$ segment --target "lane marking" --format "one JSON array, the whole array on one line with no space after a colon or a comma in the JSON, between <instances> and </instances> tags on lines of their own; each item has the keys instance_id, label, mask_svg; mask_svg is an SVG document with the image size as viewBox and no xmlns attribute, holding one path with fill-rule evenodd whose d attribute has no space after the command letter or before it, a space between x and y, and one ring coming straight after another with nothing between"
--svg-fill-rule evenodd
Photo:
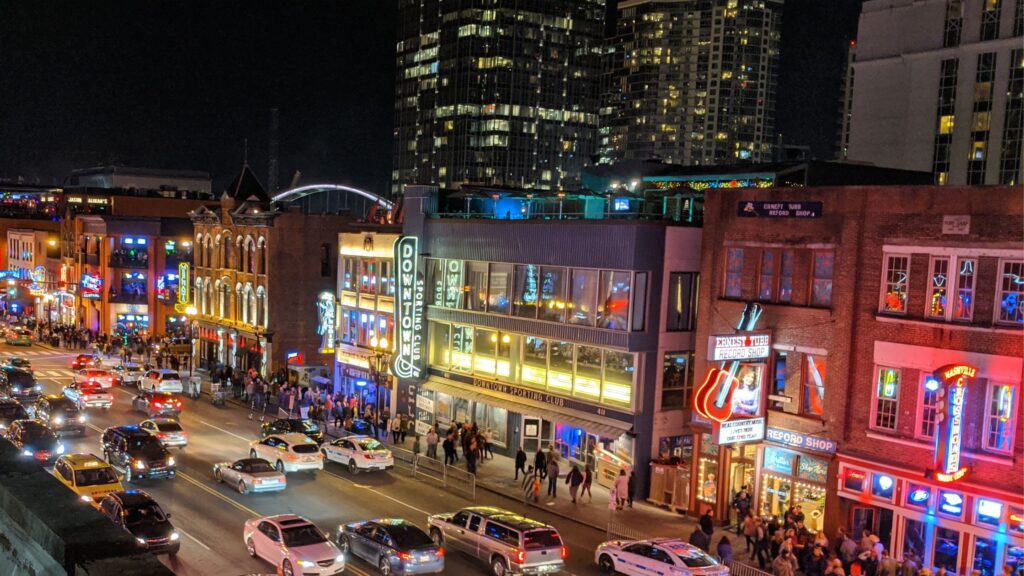
<instances>
[{"instance_id":1,"label":"lane marking","mask_svg":"<svg viewBox=\"0 0 1024 576\"><path fill-rule=\"evenodd\" d=\"M192 540L208 551L212 551L210 547L187 532L179 527L176 527L176 531L184 535Z\"/></svg>"},{"instance_id":2,"label":"lane marking","mask_svg":"<svg viewBox=\"0 0 1024 576\"><path fill-rule=\"evenodd\" d=\"M209 423L204 420L200 419L199 422L205 425L243 441L248 445L253 439L251 438L246 438L242 436Z\"/></svg>"},{"instance_id":3,"label":"lane marking","mask_svg":"<svg viewBox=\"0 0 1024 576\"><path fill-rule=\"evenodd\" d=\"M349 483L358 488L364 489L396 503L426 515L431 515L432 513L397 499L366 485L358 484L350 479L326 470L322 472L340 479Z\"/></svg>"},{"instance_id":4,"label":"lane marking","mask_svg":"<svg viewBox=\"0 0 1024 576\"><path fill-rule=\"evenodd\" d=\"M255 518L262 517L262 515L248 507L228 497L216 490L207 486L197 479L185 473L178 471L176 475L181 478L194 485L198 488L228 503L237 509L246 513Z\"/></svg>"}]
</instances>

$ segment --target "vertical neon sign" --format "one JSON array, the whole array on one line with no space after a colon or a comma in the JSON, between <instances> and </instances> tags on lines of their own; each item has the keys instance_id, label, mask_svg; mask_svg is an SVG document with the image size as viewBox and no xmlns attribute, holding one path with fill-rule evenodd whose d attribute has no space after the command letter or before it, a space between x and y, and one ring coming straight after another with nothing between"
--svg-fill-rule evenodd
<instances>
[{"instance_id":1,"label":"vertical neon sign","mask_svg":"<svg viewBox=\"0 0 1024 576\"><path fill-rule=\"evenodd\" d=\"M392 365L392 371L398 378L418 378L422 371L422 351L424 283L418 272L418 239L413 236L404 236L394 243L394 255L396 279L396 302L395 313L396 335L396 348Z\"/></svg>"},{"instance_id":2,"label":"vertical neon sign","mask_svg":"<svg viewBox=\"0 0 1024 576\"><path fill-rule=\"evenodd\" d=\"M976 376L977 368L964 364L952 364L941 367L934 372L934 376L943 386L937 391L937 400L938 430L936 436L935 459L935 479L940 482L948 483L963 479L968 469L961 466L961 460L964 414L967 380Z\"/></svg>"}]
</instances>

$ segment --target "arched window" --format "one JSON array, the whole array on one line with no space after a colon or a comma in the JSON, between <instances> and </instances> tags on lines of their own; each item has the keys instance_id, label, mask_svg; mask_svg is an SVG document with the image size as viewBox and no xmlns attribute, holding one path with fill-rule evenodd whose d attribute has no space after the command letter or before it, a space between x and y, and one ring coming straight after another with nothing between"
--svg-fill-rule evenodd
<instances>
[{"instance_id":1,"label":"arched window","mask_svg":"<svg viewBox=\"0 0 1024 576\"><path fill-rule=\"evenodd\" d=\"M213 286L208 279L205 284L205 293L204 300L206 307L203 313L212 316L214 312L213 290Z\"/></svg>"},{"instance_id":2,"label":"arched window","mask_svg":"<svg viewBox=\"0 0 1024 576\"><path fill-rule=\"evenodd\" d=\"M256 259L257 273L262 274L267 274L267 253L266 238L262 236L258 239L257 248L257 257Z\"/></svg>"},{"instance_id":3,"label":"arched window","mask_svg":"<svg viewBox=\"0 0 1024 576\"><path fill-rule=\"evenodd\" d=\"M203 285L203 278L198 276L195 279L195 285L193 289L194 290L193 295L194 293L195 304L197 311L202 312L204 305L203 296L204 298Z\"/></svg>"},{"instance_id":4,"label":"arched window","mask_svg":"<svg viewBox=\"0 0 1024 576\"><path fill-rule=\"evenodd\" d=\"M242 320L243 316L243 309L244 297L242 285L238 283L235 288L234 314L233 318L236 322Z\"/></svg>"},{"instance_id":5,"label":"arched window","mask_svg":"<svg viewBox=\"0 0 1024 576\"><path fill-rule=\"evenodd\" d=\"M212 246L212 241L210 235L206 235L203 244L202 249L204 253L203 259L206 267L213 267Z\"/></svg>"},{"instance_id":6,"label":"arched window","mask_svg":"<svg viewBox=\"0 0 1024 576\"><path fill-rule=\"evenodd\" d=\"M246 259L245 271L254 274L256 273L256 247L254 239L250 236L246 238L246 247L245 251Z\"/></svg>"},{"instance_id":7,"label":"arched window","mask_svg":"<svg viewBox=\"0 0 1024 576\"><path fill-rule=\"evenodd\" d=\"M223 245L222 238L219 234L215 239L214 248L214 259L211 263L211 267L223 268Z\"/></svg>"},{"instance_id":8,"label":"arched window","mask_svg":"<svg viewBox=\"0 0 1024 576\"><path fill-rule=\"evenodd\" d=\"M247 323L256 326L258 325L257 321L258 315L258 306L256 297L251 285L247 285L246 290L246 294L247 298L246 302L246 306L248 310L247 315Z\"/></svg>"},{"instance_id":9,"label":"arched window","mask_svg":"<svg viewBox=\"0 0 1024 576\"><path fill-rule=\"evenodd\" d=\"M244 271L244 240L242 236L237 236L235 243L235 254L236 258L234 264L235 269L238 271Z\"/></svg>"},{"instance_id":10,"label":"arched window","mask_svg":"<svg viewBox=\"0 0 1024 576\"><path fill-rule=\"evenodd\" d=\"M226 293L223 284L221 280L217 280L215 284L215 289L217 293L217 316L224 319L226 311Z\"/></svg>"},{"instance_id":11,"label":"arched window","mask_svg":"<svg viewBox=\"0 0 1024 576\"><path fill-rule=\"evenodd\" d=\"M202 244L203 236L202 234L198 234L195 238L193 246L195 247L194 256L194 263L195 267L200 267L204 265L203 260Z\"/></svg>"},{"instance_id":12,"label":"arched window","mask_svg":"<svg viewBox=\"0 0 1024 576\"><path fill-rule=\"evenodd\" d=\"M257 316L256 325L261 327L266 328L268 324L268 305L265 290L263 286L258 286L256 293L256 300Z\"/></svg>"},{"instance_id":13,"label":"arched window","mask_svg":"<svg viewBox=\"0 0 1024 576\"><path fill-rule=\"evenodd\" d=\"M221 267L227 269L233 267L233 251L232 247L233 243L232 238L229 231L225 231L225 235L223 245L224 247L222 257Z\"/></svg>"}]
</instances>

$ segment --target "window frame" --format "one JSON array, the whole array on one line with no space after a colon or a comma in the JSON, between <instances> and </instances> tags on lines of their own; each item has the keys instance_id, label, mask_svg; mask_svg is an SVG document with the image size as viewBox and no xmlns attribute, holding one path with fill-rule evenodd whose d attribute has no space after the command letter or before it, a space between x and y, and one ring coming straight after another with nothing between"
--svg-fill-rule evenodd
<instances>
[{"instance_id":1,"label":"window frame","mask_svg":"<svg viewBox=\"0 0 1024 576\"><path fill-rule=\"evenodd\" d=\"M670 333L695 331L700 285L700 273L695 271L681 271L679 272L669 272L668 285L666 296L666 310L665 331ZM684 309L683 322L674 323L674 313L671 299L677 297L675 288L678 284L681 292L683 287L688 286L688 292ZM689 276L689 282L684 281Z\"/></svg>"},{"instance_id":2,"label":"window frame","mask_svg":"<svg viewBox=\"0 0 1024 576\"><path fill-rule=\"evenodd\" d=\"M899 429L899 403L902 384L903 386L903 368L896 366L888 366L876 364L874 370L874 378L872 384L872 397L869 426L869 430L878 431L891 434L897 433ZM880 398L878 394L879 378L883 370L889 369L896 370L899 372L899 379L894 399ZM883 400L894 403L892 428L883 427L878 424L879 406L879 400Z\"/></svg>"},{"instance_id":3,"label":"window frame","mask_svg":"<svg viewBox=\"0 0 1024 576\"><path fill-rule=\"evenodd\" d=\"M827 396L828 355L801 353L801 367L799 400L799 415L809 418L824 419L826 411L824 406ZM810 375L809 364L809 359L813 357L821 360L825 369L822 385L824 392L822 399L822 412L818 414L808 409L807 400L810 389L808 383L808 379Z\"/></svg>"},{"instance_id":4,"label":"window frame","mask_svg":"<svg viewBox=\"0 0 1024 576\"><path fill-rule=\"evenodd\" d=\"M924 318L931 320L944 320L948 321L950 317L951 299L951 293L956 292L952 288L952 276L950 272L954 268L955 258L950 256L935 255L931 255L929 259L927 295L925 302ZM945 290L945 302L941 316L932 313L932 302L936 294L940 290ZM946 265L945 274L945 285L940 288L935 286L936 264L944 261ZM909 285L908 287L908 301L909 299Z\"/></svg>"},{"instance_id":5,"label":"window frame","mask_svg":"<svg viewBox=\"0 0 1024 576\"><path fill-rule=\"evenodd\" d=\"M811 256L809 274L808 273L809 291L807 299L808 306L814 308L831 309L833 305L833 296L832 291L834 287L835 279L836 253L834 248L816 249L810 251ZM819 255L830 255L832 259L832 268L830 277L827 278L829 284L828 303L819 303L815 301L815 287L819 279L816 275L816 261ZM826 278L821 278L822 282Z\"/></svg>"},{"instance_id":6,"label":"window frame","mask_svg":"<svg viewBox=\"0 0 1024 576\"><path fill-rule=\"evenodd\" d=\"M723 270L723 281L721 295L722 299L737 300L743 299L743 270L745 263L746 253L746 248L741 246L726 246ZM736 272L730 270L730 256L733 251L737 251L739 258L739 270ZM734 294L730 294L730 276L735 273L739 275L738 293Z\"/></svg>"},{"instance_id":7,"label":"window frame","mask_svg":"<svg viewBox=\"0 0 1024 576\"><path fill-rule=\"evenodd\" d=\"M662 353L662 375L661 390L659 396L659 407L660 411L680 410L692 409L692 397L694 389L695 371L694 365L695 351L684 350L682 351L667 351ZM668 387L665 375L666 370L665 366L666 362L669 357L675 357L680 355L688 357L683 374L681 386L676 386ZM682 402L679 406L674 405L666 407L665 398L666 391L683 391Z\"/></svg>"},{"instance_id":8,"label":"window frame","mask_svg":"<svg viewBox=\"0 0 1024 576\"><path fill-rule=\"evenodd\" d=\"M1018 323L1001 319L1001 308L1002 297L1004 293L1002 285L1005 274L1006 267L1015 263L1019 263L1024 273L1024 260L1013 258L999 258L995 286L995 290L993 312L993 325L1002 326L1023 327L1024 323Z\"/></svg>"},{"instance_id":9,"label":"window frame","mask_svg":"<svg viewBox=\"0 0 1024 576\"><path fill-rule=\"evenodd\" d=\"M1018 415L1019 395L1021 391L1020 383L996 382L989 379L986 387L983 435L981 445L982 451L1006 457L1012 457L1014 453ZM1014 391L1014 397L1011 403L1010 425L1008 427L1010 437L1007 450L1000 450L989 446L989 429L991 420L998 417L991 414L992 396L996 389L1002 386L1010 386Z\"/></svg>"},{"instance_id":10,"label":"window frame","mask_svg":"<svg viewBox=\"0 0 1024 576\"><path fill-rule=\"evenodd\" d=\"M881 270L881 276L878 305L878 313L891 316L907 316L910 302L910 284L911 274L912 254L908 253L890 252L884 252ZM906 258L906 277L904 281L906 302L904 302L902 311L887 310L886 306L886 298L888 294L889 282L889 276L891 261L895 258Z\"/></svg>"},{"instance_id":11,"label":"window frame","mask_svg":"<svg viewBox=\"0 0 1024 576\"><path fill-rule=\"evenodd\" d=\"M933 405L929 406L925 401L930 392L924 387L932 376L930 373L921 373L915 410L915 422L914 437L929 442L934 441L938 430L938 425L937 410L934 404L938 399L937 391L933 392ZM925 414L928 409L933 410L932 421L932 426L933 430L930 436L923 431L923 427L925 423Z\"/></svg>"},{"instance_id":12,"label":"window frame","mask_svg":"<svg viewBox=\"0 0 1024 576\"><path fill-rule=\"evenodd\" d=\"M766 248L761 251L758 263L757 284L757 300L761 302L776 302L779 294L779 282L781 267L781 252L776 249ZM766 282L766 258L771 257L771 271L767 278L767 282L768 286L765 286ZM763 294L767 287L767 295Z\"/></svg>"}]
</instances>

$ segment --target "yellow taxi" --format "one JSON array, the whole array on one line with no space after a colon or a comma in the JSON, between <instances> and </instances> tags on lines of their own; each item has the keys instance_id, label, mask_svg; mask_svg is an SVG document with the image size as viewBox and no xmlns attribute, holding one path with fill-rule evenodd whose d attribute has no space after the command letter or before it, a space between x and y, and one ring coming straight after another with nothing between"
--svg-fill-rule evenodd
<instances>
[{"instance_id":1,"label":"yellow taxi","mask_svg":"<svg viewBox=\"0 0 1024 576\"><path fill-rule=\"evenodd\" d=\"M53 472L57 479L81 497L83 501L95 506L107 495L111 493L124 490L119 476L113 467L94 455L78 453L61 456L55 462Z\"/></svg>"}]
</instances>

